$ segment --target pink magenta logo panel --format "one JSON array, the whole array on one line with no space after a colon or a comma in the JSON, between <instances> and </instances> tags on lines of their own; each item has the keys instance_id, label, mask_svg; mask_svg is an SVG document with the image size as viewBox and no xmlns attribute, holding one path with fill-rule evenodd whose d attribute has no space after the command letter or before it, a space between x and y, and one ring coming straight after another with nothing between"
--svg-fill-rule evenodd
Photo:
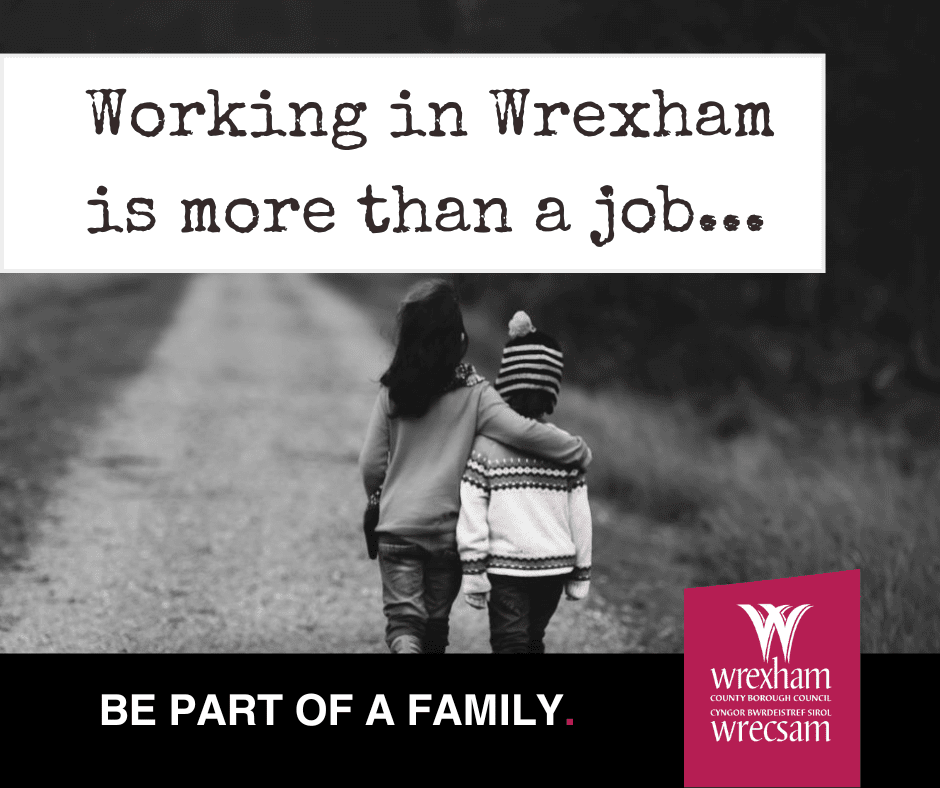
<instances>
[{"instance_id":1,"label":"pink magenta logo panel","mask_svg":"<svg viewBox=\"0 0 940 788\"><path fill-rule=\"evenodd\" d=\"M857 786L860 782L860 570L685 590L685 786Z\"/></svg>"}]
</instances>

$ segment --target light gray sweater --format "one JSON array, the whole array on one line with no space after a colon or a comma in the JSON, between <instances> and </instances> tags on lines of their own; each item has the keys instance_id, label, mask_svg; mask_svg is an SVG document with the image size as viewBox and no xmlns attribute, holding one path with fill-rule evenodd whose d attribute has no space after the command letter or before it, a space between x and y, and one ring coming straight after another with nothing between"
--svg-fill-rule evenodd
<instances>
[{"instance_id":1,"label":"light gray sweater","mask_svg":"<svg viewBox=\"0 0 940 788\"><path fill-rule=\"evenodd\" d=\"M589 591L592 553L592 521L584 472L523 454L479 435L475 440L461 486L461 509L456 534L464 575L464 593L488 593L491 589L488 573L524 578L566 575L568 598L583 599Z\"/></svg>"},{"instance_id":2,"label":"light gray sweater","mask_svg":"<svg viewBox=\"0 0 940 788\"><path fill-rule=\"evenodd\" d=\"M359 460L359 465L367 495L371 495L381 487L379 532L426 545L456 545L455 533L460 507L460 484L475 438L478 434L560 464L586 468L591 460L591 452L583 440L551 425L524 418L512 410L486 380L478 379L475 384L458 388L441 396L422 418L391 418L388 389L382 387L376 400Z\"/></svg>"}]
</instances>

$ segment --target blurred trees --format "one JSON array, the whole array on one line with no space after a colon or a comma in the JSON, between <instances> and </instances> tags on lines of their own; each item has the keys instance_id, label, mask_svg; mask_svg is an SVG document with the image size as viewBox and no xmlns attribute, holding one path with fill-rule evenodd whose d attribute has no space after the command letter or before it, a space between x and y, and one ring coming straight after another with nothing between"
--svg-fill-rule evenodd
<instances>
[{"instance_id":1,"label":"blurred trees","mask_svg":"<svg viewBox=\"0 0 940 788\"><path fill-rule=\"evenodd\" d=\"M871 410L898 392L940 393L937 335L937 273L933 272L934 289L891 289L892 271L881 277L850 268L839 275L679 274L463 274L458 276L464 300L485 309L502 324L518 309L528 310L538 325L559 335L573 355L566 374L592 386L614 382L661 394L732 391L742 383L780 405L807 409L833 401L860 410ZM925 309L908 308L915 297Z\"/></svg>"},{"instance_id":2,"label":"blurred trees","mask_svg":"<svg viewBox=\"0 0 940 788\"><path fill-rule=\"evenodd\" d=\"M623 337L632 336L641 356L650 356L650 342L675 360L662 371L635 369L638 379L656 390L699 381L726 382L735 369L766 392L787 384L804 386L811 395L847 397L865 410L874 408L902 381L917 391L940 393L940 267L926 255L927 209L927 75L936 72L935 48L927 44L927 19L918 5L861 1L854 3L750 0L644 3L609 0L586 0L574 4L575 15L546 28L546 36L556 50L574 52L826 53L827 63L827 273L820 275L629 277L621 283L583 283L601 305L617 298L634 317L614 320L608 307L599 307L598 320L620 322Z\"/></svg>"}]
</instances>

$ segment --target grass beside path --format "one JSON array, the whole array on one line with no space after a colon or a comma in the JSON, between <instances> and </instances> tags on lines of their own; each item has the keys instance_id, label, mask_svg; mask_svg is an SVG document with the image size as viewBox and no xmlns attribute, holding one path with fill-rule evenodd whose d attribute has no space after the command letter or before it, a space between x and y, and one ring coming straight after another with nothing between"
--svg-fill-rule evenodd
<instances>
[{"instance_id":1,"label":"grass beside path","mask_svg":"<svg viewBox=\"0 0 940 788\"><path fill-rule=\"evenodd\" d=\"M624 619L638 631L638 648L655 651L682 650L681 588L736 583L854 569L862 569L861 648L864 653L940 652L940 619L935 615L940 591L940 446L926 438L917 447L897 429L880 429L847 415L835 417L808 414L801 420L787 419L745 392L727 407L746 411L748 428L722 435L720 413L698 413L689 401L654 399L622 389L587 391L565 384L555 421L570 431L584 436L595 452L589 480L595 519L595 565L600 569L599 591L619 605ZM372 313L378 326L391 338L395 302L418 275L334 276L330 282L352 294ZM492 380L509 315L491 315L470 308L465 315L471 342L470 358Z\"/></svg>"},{"instance_id":2,"label":"grass beside path","mask_svg":"<svg viewBox=\"0 0 940 788\"><path fill-rule=\"evenodd\" d=\"M28 274L0 273L0 569L16 568L28 548L33 523L45 505L53 484L66 468L66 460L76 452L84 429L92 425L99 407L110 398L117 387L145 367L150 351L171 316L187 277L179 274Z\"/></svg>"}]
</instances>

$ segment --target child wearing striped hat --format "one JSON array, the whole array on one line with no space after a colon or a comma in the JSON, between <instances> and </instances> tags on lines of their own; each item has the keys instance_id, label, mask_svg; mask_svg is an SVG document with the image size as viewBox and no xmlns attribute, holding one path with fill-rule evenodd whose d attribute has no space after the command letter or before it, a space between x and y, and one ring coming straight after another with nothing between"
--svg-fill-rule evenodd
<instances>
[{"instance_id":1,"label":"child wearing striped hat","mask_svg":"<svg viewBox=\"0 0 940 788\"><path fill-rule=\"evenodd\" d=\"M581 600L588 594L591 568L592 525L584 471L524 454L483 435L476 437L461 485L461 509L457 527L457 539L464 577L464 591L468 604L480 609L488 606L493 653L545 653L544 634L565 590L568 600ZM495 388L519 414L541 421L554 411L560 389L564 355L554 338L536 329L525 312L517 312L510 323L510 330Z\"/></svg>"}]
</instances>

